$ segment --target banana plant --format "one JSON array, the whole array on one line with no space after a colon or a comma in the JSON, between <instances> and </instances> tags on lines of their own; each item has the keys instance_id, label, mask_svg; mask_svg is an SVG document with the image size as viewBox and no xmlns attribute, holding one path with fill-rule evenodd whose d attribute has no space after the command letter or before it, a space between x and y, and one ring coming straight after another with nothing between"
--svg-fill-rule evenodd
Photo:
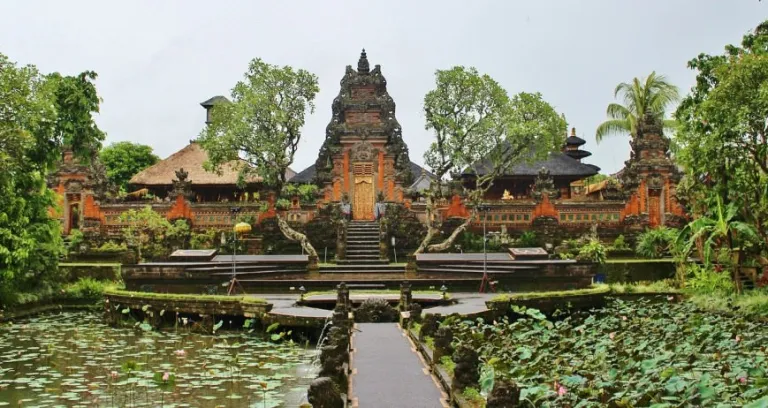
<instances>
[{"instance_id":1,"label":"banana plant","mask_svg":"<svg viewBox=\"0 0 768 408\"><path fill-rule=\"evenodd\" d=\"M706 265L711 265L713 256L717 250L726 246L733 250L733 240L734 236L744 240L758 240L756 229L751 224L736 220L737 212L736 206L731 203L725 206L718 195L712 216L703 216L689 223L683 230L679 236L689 236L684 247L684 253L689 254L696 242L703 242L703 260Z\"/></svg>"}]
</instances>

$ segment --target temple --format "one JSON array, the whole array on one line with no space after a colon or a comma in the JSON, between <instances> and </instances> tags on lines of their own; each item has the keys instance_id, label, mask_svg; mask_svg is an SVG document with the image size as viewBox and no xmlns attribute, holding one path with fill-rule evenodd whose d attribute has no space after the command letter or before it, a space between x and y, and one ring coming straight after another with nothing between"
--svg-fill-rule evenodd
<instances>
[{"instance_id":1,"label":"temple","mask_svg":"<svg viewBox=\"0 0 768 408\"><path fill-rule=\"evenodd\" d=\"M330 204L348 200L354 220L374 220L376 202L401 205L422 222L427 222L424 200L419 193L429 187L435 176L410 160L402 129L396 117L396 104L387 91L387 83L378 64L371 68L364 49L355 68L348 65L340 83L340 90L331 106L331 118L315 163L296 174L288 174L290 183L318 185L319 193L314 203L291 199L290 204L277 209L272 202L267 212L263 208L264 191L257 176L238 186L237 175L244 162L231 162L218 174L204 170L207 153L194 141L164 160L137 174L129 181L138 193L128 197L108 197L103 168L76 164L70 155L65 155L60 169L48 182L59 195L60 207L52 210L63 222L65 234L77 227L94 234L116 236L122 226L119 215L139 202L147 204L170 219L186 219L193 229L231 229L232 218L227 206L235 202L260 220L278 211L297 226L311 222ZM607 180L597 185L585 185L585 179L598 174L600 168L582 161L592 154L583 149L586 142L572 129L560 151L551 153L542 161L520 164L498 177L485 197L490 209L473 221L472 229L481 229L484 223L490 231L503 231L513 235L532 230L551 240L578 236L596 225L598 233L607 239L622 234L635 234L649 227L682 224L686 214L674 195L681 175L669 155L669 141L651 118L643 118L631 143L632 153L616 180ZM461 197L457 195L438 201L437 221L465 217L470 213ZM216 96L202 103L209 122L210 108L216 104L229 102L222 96ZM467 182L474 176L465 171L457 180ZM485 164L479 163L474 167L483 171Z\"/></svg>"}]
</instances>

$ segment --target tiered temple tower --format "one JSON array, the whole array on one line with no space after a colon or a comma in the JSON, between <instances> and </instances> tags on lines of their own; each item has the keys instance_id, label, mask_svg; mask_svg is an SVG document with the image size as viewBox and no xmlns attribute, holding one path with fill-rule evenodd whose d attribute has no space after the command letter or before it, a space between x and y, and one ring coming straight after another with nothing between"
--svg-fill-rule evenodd
<instances>
[{"instance_id":1,"label":"tiered temple tower","mask_svg":"<svg viewBox=\"0 0 768 408\"><path fill-rule=\"evenodd\" d=\"M362 50L356 70L347 65L345 74L341 81L341 90L332 105L332 118L326 129L326 137L315 165L317 182L322 188L326 202L340 201L344 196L348 197L352 205L353 219L372 220L374 203L381 192L387 201L403 202L404 189L410 185L412 177L407 147L402 138L402 129L395 116L395 103L386 90L386 81L378 64L371 71L365 50Z\"/></svg>"},{"instance_id":2,"label":"tiered temple tower","mask_svg":"<svg viewBox=\"0 0 768 408\"><path fill-rule=\"evenodd\" d=\"M631 193L630 199L627 205L627 217L624 224L645 225L655 227L664 225L673 226L679 226L685 222L685 211L676 199L676 187L682 175L670 157L669 149L670 141L662 132L662 127L652 115L647 115L638 123L637 136L631 140L632 153L629 160L625 162L625 167L621 175L624 190Z\"/></svg>"}]
</instances>

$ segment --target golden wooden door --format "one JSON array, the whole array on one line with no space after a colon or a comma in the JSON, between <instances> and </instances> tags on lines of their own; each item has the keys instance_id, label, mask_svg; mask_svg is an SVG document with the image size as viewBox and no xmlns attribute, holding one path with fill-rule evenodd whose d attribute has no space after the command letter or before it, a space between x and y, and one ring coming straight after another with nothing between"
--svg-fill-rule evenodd
<instances>
[{"instance_id":1,"label":"golden wooden door","mask_svg":"<svg viewBox=\"0 0 768 408\"><path fill-rule=\"evenodd\" d=\"M355 180L353 206L353 219L358 220L373 220L374 192L372 176L355 176Z\"/></svg>"}]
</instances>

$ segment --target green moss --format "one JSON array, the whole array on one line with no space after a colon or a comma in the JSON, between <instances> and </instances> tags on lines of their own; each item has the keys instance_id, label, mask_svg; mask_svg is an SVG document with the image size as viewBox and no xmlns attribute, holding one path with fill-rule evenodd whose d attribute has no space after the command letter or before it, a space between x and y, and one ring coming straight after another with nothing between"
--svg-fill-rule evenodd
<instances>
[{"instance_id":1,"label":"green moss","mask_svg":"<svg viewBox=\"0 0 768 408\"><path fill-rule=\"evenodd\" d=\"M435 346L434 345L434 338L430 336L425 336L425 341L424 341L426 345L429 349L434 350Z\"/></svg>"},{"instance_id":2,"label":"green moss","mask_svg":"<svg viewBox=\"0 0 768 408\"><path fill-rule=\"evenodd\" d=\"M451 374L453 373L456 366L455 361L454 363L450 356L441 356L439 363L439 365L446 369L447 372Z\"/></svg>"},{"instance_id":3,"label":"green moss","mask_svg":"<svg viewBox=\"0 0 768 408\"><path fill-rule=\"evenodd\" d=\"M235 296L213 295L180 294L168 293L137 292L111 289L104 292L108 295L135 297L143 299L173 301L199 301L232 302L236 302L248 304L260 304L267 303L267 300L250 296Z\"/></svg>"},{"instance_id":4,"label":"green moss","mask_svg":"<svg viewBox=\"0 0 768 408\"><path fill-rule=\"evenodd\" d=\"M572 290L560 291L536 292L510 293L497 295L490 301L495 302L504 302L516 300L524 300L540 298L552 298L574 296L581 296L610 293L610 288L608 285L598 284L589 288Z\"/></svg>"},{"instance_id":5,"label":"green moss","mask_svg":"<svg viewBox=\"0 0 768 408\"><path fill-rule=\"evenodd\" d=\"M480 393L477 389L471 387L467 387L462 392L462 397L466 399L468 402L472 403L472 407L485 407L486 400Z\"/></svg>"}]
</instances>

